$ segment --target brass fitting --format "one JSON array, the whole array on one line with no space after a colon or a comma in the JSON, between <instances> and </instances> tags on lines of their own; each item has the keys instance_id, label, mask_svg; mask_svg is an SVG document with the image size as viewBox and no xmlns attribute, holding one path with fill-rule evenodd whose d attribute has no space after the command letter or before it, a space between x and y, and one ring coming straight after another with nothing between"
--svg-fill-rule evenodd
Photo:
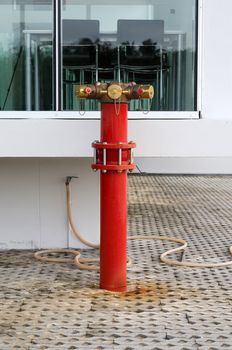
<instances>
[{"instance_id":1,"label":"brass fitting","mask_svg":"<svg viewBox=\"0 0 232 350\"><path fill-rule=\"evenodd\" d=\"M108 84L106 83L91 85L81 85L77 86L75 92L76 96L82 99L96 99L104 103L113 103L116 99L123 103L125 103L133 99L152 99L154 95L154 89L152 85L147 85L137 84L133 85L129 83L130 84L119 83L113 82Z\"/></svg>"},{"instance_id":2,"label":"brass fitting","mask_svg":"<svg viewBox=\"0 0 232 350\"><path fill-rule=\"evenodd\" d=\"M112 99L112 100L116 100L120 98L123 92L122 87L118 84L111 84L110 86L109 84L107 91L108 97Z\"/></svg>"},{"instance_id":3,"label":"brass fitting","mask_svg":"<svg viewBox=\"0 0 232 350\"><path fill-rule=\"evenodd\" d=\"M137 84L132 87L130 86L126 86L123 91L123 95L124 93L126 95L128 100L137 99L152 99L154 96L154 87L151 85L145 85Z\"/></svg>"},{"instance_id":4,"label":"brass fitting","mask_svg":"<svg viewBox=\"0 0 232 350\"><path fill-rule=\"evenodd\" d=\"M89 98L90 94L91 96L92 90L91 86L85 85L81 85L77 87L76 91L76 95L80 97L78 98Z\"/></svg>"},{"instance_id":5,"label":"brass fitting","mask_svg":"<svg viewBox=\"0 0 232 350\"><path fill-rule=\"evenodd\" d=\"M140 96L141 99L152 99L154 96L154 89L152 85L140 85L139 87L138 85L136 92L138 96Z\"/></svg>"}]
</instances>

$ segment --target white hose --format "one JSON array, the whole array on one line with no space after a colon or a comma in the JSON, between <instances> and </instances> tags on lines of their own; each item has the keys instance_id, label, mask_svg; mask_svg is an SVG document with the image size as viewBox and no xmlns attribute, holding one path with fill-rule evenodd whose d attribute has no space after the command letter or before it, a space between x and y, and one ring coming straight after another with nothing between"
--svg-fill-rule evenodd
<instances>
[{"instance_id":1,"label":"white hose","mask_svg":"<svg viewBox=\"0 0 232 350\"><path fill-rule=\"evenodd\" d=\"M227 266L232 265L232 260L226 262L216 263L200 263L187 261L183 261L173 260L166 257L169 255L180 251L184 252L187 246L187 241L173 237L149 235L150 236L138 235L133 236L129 236L127 240L155 240L168 241L176 243L181 244L181 246L171 249L161 254L160 260L165 263L172 266L192 267L203 268L215 268ZM87 263L99 262L99 258L81 258L81 254L79 250L61 249L56 250L52 249L50 250L42 250L35 253L34 256L38 260L47 262L70 263L75 263L80 269L87 270L99 270L99 266L94 265L90 265ZM71 206L71 199L69 183L66 183L66 188L67 210L68 219L72 232L77 239L87 246L93 248L99 248L99 244L94 244L90 242L83 238L73 221ZM68 258L59 258L43 256L45 254L50 254L53 253L62 253L74 255L74 259ZM127 260L127 266L130 266L132 262L129 257ZM232 245L229 249L230 254L232 255Z\"/></svg>"},{"instance_id":2,"label":"white hose","mask_svg":"<svg viewBox=\"0 0 232 350\"><path fill-rule=\"evenodd\" d=\"M77 239L78 240L87 246L93 248L99 248L99 244L94 244L83 238L81 234L77 228L73 220L71 206L71 201L70 188L69 183L66 183L66 194L67 212L69 224L71 228L73 234Z\"/></svg>"}]
</instances>

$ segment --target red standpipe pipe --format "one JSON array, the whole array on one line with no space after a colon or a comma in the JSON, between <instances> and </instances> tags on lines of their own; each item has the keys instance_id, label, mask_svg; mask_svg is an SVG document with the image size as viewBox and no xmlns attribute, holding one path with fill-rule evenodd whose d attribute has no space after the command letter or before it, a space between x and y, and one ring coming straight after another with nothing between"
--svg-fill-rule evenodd
<instances>
[{"instance_id":1,"label":"red standpipe pipe","mask_svg":"<svg viewBox=\"0 0 232 350\"><path fill-rule=\"evenodd\" d=\"M100 264L100 288L112 291L119 292L126 291L127 287L126 283L127 277L126 271L127 257L127 171L116 171L111 171L101 172L100 179L100 190L101 194L100 211ZM101 142L114 143L128 143L128 103L123 103L117 106L113 103L101 103ZM118 160L118 155L117 150L107 150L107 164L115 164ZM127 161L128 155L127 150L122 150L122 164Z\"/></svg>"}]
</instances>

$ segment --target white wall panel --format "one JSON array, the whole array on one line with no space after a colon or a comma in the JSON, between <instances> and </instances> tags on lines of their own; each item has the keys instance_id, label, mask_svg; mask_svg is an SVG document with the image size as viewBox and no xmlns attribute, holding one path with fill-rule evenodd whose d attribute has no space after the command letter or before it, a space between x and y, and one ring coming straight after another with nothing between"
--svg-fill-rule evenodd
<instances>
[{"instance_id":1,"label":"white wall panel","mask_svg":"<svg viewBox=\"0 0 232 350\"><path fill-rule=\"evenodd\" d=\"M204 118L211 119L228 119L232 120L232 54L232 42L231 38L232 26L232 0L203 0L203 53L202 72L203 76L202 85L202 114Z\"/></svg>"},{"instance_id":2,"label":"white wall panel","mask_svg":"<svg viewBox=\"0 0 232 350\"><path fill-rule=\"evenodd\" d=\"M206 120L201 119L192 121L187 120L183 121L136 121L129 123L130 127L130 137L137 142L136 155L140 157L150 157L154 156L159 157L232 157L232 121Z\"/></svg>"},{"instance_id":3,"label":"white wall panel","mask_svg":"<svg viewBox=\"0 0 232 350\"><path fill-rule=\"evenodd\" d=\"M129 138L137 142L136 155L140 157L232 157L232 120L216 120L203 119L199 120L129 120ZM0 157L88 157L92 156L92 150L91 145L92 141L99 139L100 129L100 120L95 120L0 120Z\"/></svg>"},{"instance_id":4,"label":"white wall panel","mask_svg":"<svg viewBox=\"0 0 232 350\"><path fill-rule=\"evenodd\" d=\"M228 174L232 174L232 157L164 157L146 158L136 158L136 163L138 167L135 172L162 174L222 174L220 175Z\"/></svg>"},{"instance_id":5,"label":"white wall panel","mask_svg":"<svg viewBox=\"0 0 232 350\"><path fill-rule=\"evenodd\" d=\"M67 175L76 175L80 178L72 181L71 185L72 189L72 199L73 215L77 226L87 239L96 243L99 242L99 182L98 175L92 172L90 168L91 163L90 159L49 159L13 158L11 159L0 159L0 249L27 249L73 247L83 247L71 235L68 227L66 209L65 179Z\"/></svg>"},{"instance_id":6,"label":"white wall panel","mask_svg":"<svg viewBox=\"0 0 232 350\"><path fill-rule=\"evenodd\" d=\"M40 243L40 230L39 207L39 167L38 160L34 159L13 159L1 159L0 162L0 249L4 249L13 248L18 249L39 247Z\"/></svg>"}]
</instances>

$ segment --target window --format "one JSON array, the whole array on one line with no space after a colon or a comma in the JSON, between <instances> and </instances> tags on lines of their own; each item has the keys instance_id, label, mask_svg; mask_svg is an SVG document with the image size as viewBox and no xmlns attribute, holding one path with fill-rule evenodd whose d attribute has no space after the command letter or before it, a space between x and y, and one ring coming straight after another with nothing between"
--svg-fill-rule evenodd
<instances>
[{"instance_id":1,"label":"window","mask_svg":"<svg viewBox=\"0 0 232 350\"><path fill-rule=\"evenodd\" d=\"M0 107L2 111L17 110L53 110L52 83L52 22L52 0L45 0L41 1L37 0L13 0L15 1L0 0Z\"/></svg>"},{"instance_id":2,"label":"window","mask_svg":"<svg viewBox=\"0 0 232 350\"><path fill-rule=\"evenodd\" d=\"M143 84L152 84L155 89L155 98L151 101L132 101L129 105L130 112L147 110L156 111L196 111L197 101L196 89L197 65L197 0L60 0L0 0L0 110L5 111L92 111L96 111L100 108L97 102L80 100L75 96L76 85L84 83L107 82L113 81L128 82L134 81Z\"/></svg>"},{"instance_id":3,"label":"window","mask_svg":"<svg viewBox=\"0 0 232 350\"><path fill-rule=\"evenodd\" d=\"M153 84L156 94L151 105L141 106L140 101L131 101L129 110L136 111L146 108L156 111L194 111L196 107L196 29L197 5L195 0L95 0L79 1L65 0L63 4L62 19L63 33L63 110L73 110L82 108L81 103L85 103L85 110L96 110L98 105L92 101L78 101L75 95L75 85L82 83L117 81L129 82L134 81L138 83Z\"/></svg>"}]
</instances>

